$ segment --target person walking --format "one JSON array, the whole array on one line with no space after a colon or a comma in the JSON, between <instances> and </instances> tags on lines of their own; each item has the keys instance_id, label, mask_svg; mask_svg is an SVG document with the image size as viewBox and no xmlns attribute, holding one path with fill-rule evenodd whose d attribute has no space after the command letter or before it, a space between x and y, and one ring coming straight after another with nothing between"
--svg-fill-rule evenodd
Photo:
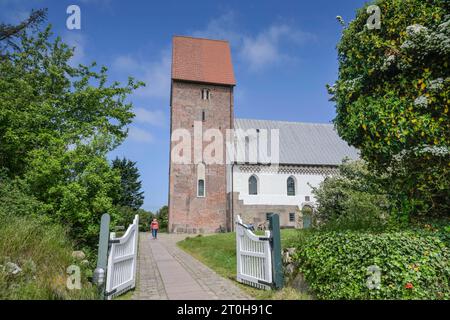
<instances>
[{"instance_id":1,"label":"person walking","mask_svg":"<svg viewBox=\"0 0 450 320\"><path fill-rule=\"evenodd\" d=\"M151 223L151 227L152 235L154 240L157 239L157 235L159 227L159 224L156 218L154 218Z\"/></svg>"}]
</instances>

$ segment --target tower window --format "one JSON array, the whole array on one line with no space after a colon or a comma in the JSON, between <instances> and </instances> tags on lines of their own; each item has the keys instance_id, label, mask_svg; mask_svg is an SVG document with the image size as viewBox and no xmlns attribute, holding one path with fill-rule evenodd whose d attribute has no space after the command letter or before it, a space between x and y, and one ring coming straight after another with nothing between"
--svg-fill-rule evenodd
<instances>
[{"instance_id":1,"label":"tower window","mask_svg":"<svg viewBox=\"0 0 450 320\"><path fill-rule=\"evenodd\" d=\"M249 179L249 194L252 195L257 195L258 193L258 185L257 187L258 182L256 176L252 175Z\"/></svg>"},{"instance_id":2,"label":"tower window","mask_svg":"<svg viewBox=\"0 0 450 320\"><path fill-rule=\"evenodd\" d=\"M202 89L202 100L210 100L210 90L208 89Z\"/></svg>"},{"instance_id":3,"label":"tower window","mask_svg":"<svg viewBox=\"0 0 450 320\"><path fill-rule=\"evenodd\" d=\"M199 163L197 166L197 197L205 197L205 170L206 172L205 164L203 163Z\"/></svg>"},{"instance_id":4,"label":"tower window","mask_svg":"<svg viewBox=\"0 0 450 320\"><path fill-rule=\"evenodd\" d=\"M206 120L206 115L204 109L202 112L202 121L205 122Z\"/></svg>"},{"instance_id":5,"label":"tower window","mask_svg":"<svg viewBox=\"0 0 450 320\"><path fill-rule=\"evenodd\" d=\"M203 179L199 179L198 182L198 197L204 197L205 195L205 186L204 181Z\"/></svg>"},{"instance_id":6,"label":"tower window","mask_svg":"<svg viewBox=\"0 0 450 320\"><path fill-rule=\"evenodd\" d=\"M310 201L310 196L305 196L305 201Z\"/></svg>"}]
</instances>

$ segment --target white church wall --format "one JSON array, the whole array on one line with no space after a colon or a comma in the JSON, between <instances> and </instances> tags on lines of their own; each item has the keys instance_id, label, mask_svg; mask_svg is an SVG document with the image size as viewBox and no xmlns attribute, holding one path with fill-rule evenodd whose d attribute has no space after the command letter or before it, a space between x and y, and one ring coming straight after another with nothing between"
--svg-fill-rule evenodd
<instances>
[{"instance_id":1,"label":"white church wall","mask_svg":"<svg viewBox=\"0 0 450 320\"><path fill-rule=\"evenodd\" d=\"M296 174L268 172L258 172L258 170L251 172L247 170L243 173L238 166L233 171L233 191L239 193L239 200L243 201L245 205L300 205L308 200L304 198L309 195L310 201L314 202L314 198L311 192L312 190L308 183L316 187L323 181L326 176L318 174ZM254 174L258 180L258 195L249 195L249 185L248 180ZM294 177L296 182L295 187L295 196L287 196L287 180L290 176Z\"/></svg>"}]
</instances>

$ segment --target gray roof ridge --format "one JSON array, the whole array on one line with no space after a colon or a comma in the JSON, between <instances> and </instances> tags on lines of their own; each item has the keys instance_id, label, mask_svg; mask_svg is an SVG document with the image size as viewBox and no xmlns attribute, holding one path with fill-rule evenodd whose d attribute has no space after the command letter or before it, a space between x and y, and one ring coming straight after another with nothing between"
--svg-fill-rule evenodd
<instances>
[{"instance_id":1,"label":"gray roof ridge","mask_svg":"<svg viewBox=\"0 0 450 320\"><path fill-rule=\"evenodd\" d=\"M233 120L238 120L259 121L278 122L288 124L297 124L308 125L312 125L316 126L317 125L330 126L334 126L334 124L330 123L323 123L309 122L295 121L281 120L277 120L259 119L241 118L236 118Z\"/></svg>"}]
</instances>

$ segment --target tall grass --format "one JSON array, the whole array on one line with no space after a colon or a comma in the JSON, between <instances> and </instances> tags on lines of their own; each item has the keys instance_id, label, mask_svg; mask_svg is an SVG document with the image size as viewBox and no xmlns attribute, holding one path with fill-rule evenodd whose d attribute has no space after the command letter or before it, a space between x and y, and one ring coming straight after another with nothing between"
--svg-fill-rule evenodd
<instances>
[{"instance_id":1,"label":"tall grass","mask_svg":"<svg viewBox=\"0 0 450 320\"><path fill-rule=\"evenodd\" d=\"M87 268L72 258L73 245L69 240L63 227L36 217L26 216L21 217L0 215L0 299L97 299L96 288L86 280ZM82 284L81 289L69 290L66 286L68 275L65 270L72 264L77 265L81 268ZM15 275L10 273L5 266L9 261L16 264L23 270Z\"/></svg>"}]
</instances>

